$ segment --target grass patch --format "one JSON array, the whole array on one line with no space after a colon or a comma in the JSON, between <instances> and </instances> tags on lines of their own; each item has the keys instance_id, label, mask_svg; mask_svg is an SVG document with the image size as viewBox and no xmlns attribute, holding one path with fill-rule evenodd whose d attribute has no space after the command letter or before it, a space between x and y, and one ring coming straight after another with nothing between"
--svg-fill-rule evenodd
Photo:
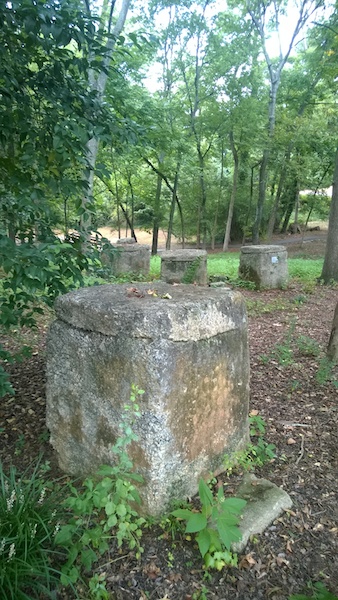
<instances>
[{"instance_id":1,"label":"grass patch","mask_svg":"<svg viewBox=\"0 0 338 600\"><path fill-rule=\"evenodd\" d=\"M220 253L209 255L207 259L207 265L208 275L211 279L214 277L226 277L232 285L240 285L241 281L238 277L238 273L240 254L239 252L232 252L230 253ZM314 286L321 274L323 263L323 259L299 258L288 258L288 265L290 279L294 279L304 284L310 285ZM161 261L159 256L152 256L150 263L150 278L155 279L160 277L160 271Z\"/></svg>"},{"instance_id":2,"label":"grass patch","mask_svg":"<svg viewBox=\"0 0 338 600\"><path fill-rule=\"evenodd\" d=\"M215 254L208 256L207 263L207 268L209 277L220 276L225 276L232 281L238 279L238 273L240 252L234 253L223 253Z\"/></svg>"},{"instance_id":3,"label":"grass patch","mask_svg":"<svg viewBox=\"0 0 338 600\"><path fill-rule=\"evenodd\" d=\"M311 283L315 283L320 276L322 271L323 261L322 257L318 259L304 258L289 258L288 261L288 265L290 278L295 279L307 284Z\"/></svg>"}]
</instances>

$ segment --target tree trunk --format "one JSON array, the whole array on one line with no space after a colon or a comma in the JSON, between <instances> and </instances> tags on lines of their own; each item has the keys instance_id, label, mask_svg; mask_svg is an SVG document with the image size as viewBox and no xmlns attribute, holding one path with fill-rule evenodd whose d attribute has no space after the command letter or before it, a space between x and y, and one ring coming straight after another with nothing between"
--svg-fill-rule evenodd
<instances>
[{"instance_id":1,"label":"tree trunk","mask_svg":"<svg viewBox=\"0 0 338 600\"><path fill-rule=\"evenodd\" d=\"M275 126L276 112L277 94L280 82L280 74L277 70L271 77L271 84L269 104L268 112L269 116L268 121L268 138L263 153L259 174L259 192L257 204L255 220L252 231L253 244L259 244L261 224L262 222L266 193L267 182L268 166L270 155L270 148L274 134Z\"/></svg>"},{"instance_id":2,"label":"tree trunk","mask_svg":"<svg viewBox=\"0 0 338 600\"><path fill-rule=\"evenodd\" d=\"M338 362L338 302L335 309L335 310L329 342L327 352L328 359L334 362Z\"/></svg>"},{"instance_id":3,"label":"tree trunk","mask_svg":"<svg viewBox=\"0 0 338 600\"><path fill-rule=\"evenodd\" d=\"M226 226L225 235L223 245L223 252L227 251L229 246L231 229L235 201L237 193L238 178L239 168L239 155L234 143L233 133L231 130L230 137L230 142L234 160L233 182L230 201L229 206Z\"/></svg>"},{"instance_id":4,"label":"tree trunk","mask_svg":"<svg viewBox=\"0 0 338 600\"><path fill-rule=\"evenodd\" d=\"M166 249L170 251L171 245L171 239L173 227L173 223L176 201L177 190L178 184L178 179L180 166L180 162L177 163L173 189L172 196L169 219L167 236L166 245Z\"/></svg>"},{"instance_id":5,"label":"tree trunk","mask_svg":"<svg viewBox=\"0 0 338 600\"><path fill-rule=\"evenodd\" d=\"M152 247L151 254L156 256L158 248L158 237L160 218L160 203L161 197L162 181L162 177L158 172L157 179L157 185L155 198L154 215L153 227L152 238Z\"/></svg>"},{"instance_id":6,"label":"tree trunk","mask_svg":"<svg viewBox=\"0 0 338 600\"><path fill-rule=\"evenodd\" d=\"M334 177L330 210L328 232L325 256L321 278L327 285L331 280L338 281L338 147L337 149L335 159Z\"/></svg>"},{"instance_id":7,"label":"tree trunk","mask_svg":"<svg viewBox=\"0 0 338 600\"><path fill-rule=\"evenodd\" d=\"M290 159L291 151L286 155L285 161L282 168L279 181L275 200L270 217L268 225L267 234L267 238L269 242L272 237L275 228L280 201L285 181L287 172L287 165Z\"/></svg>"},{"instance_id":8,"label":"tree trunk","mask_svg":"<svg viewBox=\"0 0 338 600\"><path fill-rule=\"evenodd\" d=\"M108 70L114 50L116 42L124 26L131 0L123 0L121 8L115 26L111 29L113 14L116 0L111 0L110 11L107 10L108 2L104 3L103 8L103 13L109 12L109 20L107 29L109 36L106 45L106 52L102 61L102 68L98 74L92 68L89 73L89 89L98 93L98 101L102 101L104 97L108 76ZM84 182L86 186L86 191L82 199L82 206L83 212L80 219L80 225L86 232L90 232L91 228L91 212L87 210L92 202L93 192L94 172L99 146L99 140L96 138L91 138L87 144L86 155L87 167L84 176Z\"/></svg>"}]
</instances>

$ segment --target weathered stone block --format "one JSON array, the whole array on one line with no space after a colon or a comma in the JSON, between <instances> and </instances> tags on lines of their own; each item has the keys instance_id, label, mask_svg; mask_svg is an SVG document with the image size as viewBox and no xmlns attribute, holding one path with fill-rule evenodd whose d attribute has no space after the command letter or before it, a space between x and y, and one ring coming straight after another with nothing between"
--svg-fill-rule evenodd
<instances>
[{"instance_id":1,"label":"weathered stone block","mask_svg":"<svg viewBox=\"0 0 338 600\"><path fill-rule=\"evenodd\" d=\"M149 274L150 266L150 246L133 243L135 240L129 241L133 238L125 238L112 245L112 252L105 252L102 257L103 264L110 267L113 274L117 275L129 273L141 274L146 276Z\"/></svg>"},{"instance_id":2,"label":"weathered stone block","mask_svg":"<svg viewBox=\"0 0 338 600\"><path fill-rule=\"evenodd\" d=\"M288 282L287 252L285 246L269 245L264 245L256 246L243 246L241 250L239 272L239 276L245 280L254 282L257 288L280 288L286 286Z\"/></svg>"},{"instance_id":3,"label":"weathered stone block","mask_svg":"<svg viewBox=\"0 0 338 600\"><path fill-rule=\"evenodd\" d=\"M203 250L190 249L186 250L164 251L160 253L161 259L161 280L171 284L176 283L182 283L191 284L195 283L199 285L208 285L207 266L207 252Z\"/></svg>"},{"instance_id":4,"label":"weathered stone block","mask_svg":"<svg viewBox=\"0 0 338 600\"><path fill-rule=\"evenodd\" d=\"M50 328L47 349L47 424L51 433L51 442L57 453L61 468L72 474L92 473L101 463L112 464L115 460L110 448L119 434L118 426L133 383L145 390L140 403L142 414L134 426L139 439L130 450L137 470L146 479L141 491L144 503L144 511L154 515L162 513L173 499L183 499L196 493L199 476L221 469L223 455L242 447L248 440L248 425L249 367L246 312L242 295L237 292L192 286L172 286L159 282L155 285L138 284L137 288L126 285L106 285L78 290L61 297L56 302L57 319Z\"/></svg>"},{"instance_id":5,"label":"weathered stone block","mask_svg":"<svg viewBox=\"0 0 338 600\"><path fill-rule=\"evenodd\" d=\"M242 552L249 541L250 536L257 534L261 534L266 528L286 510L291 508L292 504L291 498L285 491L266 479L258 479L252 474L246 474L242 483L236 492L236 496L248 501L243 511L241 521L239 527L242 534L241 540L232 545L232 550L236 552Z\"/></svg>"}]
</instances>

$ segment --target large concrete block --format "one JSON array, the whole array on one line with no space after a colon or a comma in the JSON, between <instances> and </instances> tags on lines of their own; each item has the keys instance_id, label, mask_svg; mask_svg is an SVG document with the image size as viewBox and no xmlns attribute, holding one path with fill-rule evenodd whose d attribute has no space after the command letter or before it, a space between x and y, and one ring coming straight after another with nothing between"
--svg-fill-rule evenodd
<instances>
[{"instance_id":1,"label":"large concrete block","mask_svg":"<svg viewBox=\"0 0 338 600\"><path fill-rule=\"evenodd\" d=\"M208 285L207 266L207 254L206 250L187 249L189 250L184 250L164 251L160 252L161 262L161 280L171 284L178 283L192 284L195 283L198 285Z\"/></svg>"},{"instance_id":2,"label":"large concrete block","mask_svg":"<svg viewBox=\"0 0 338 600\"><path fill-rule=\"evenodd\" d=\"M250 246L243 246L241 250L239 272L239 276L243 279L255 283L257 288L280 288L286 286L288 282L287 252L285 246L269 245L261 245L257 246L254 245Z\"/></svg>"},{"instance_id":3,"label":"large concrete block","mask_svg":"<svg viewBox=\"0 0 338 600\"><path fill-rule=\"evenodd\" d=\"M141 490L145 512L155 515L163 512L173 499L183 499L196 493L199 476L221 469L223 455L243 447L248 441L249 366L246 310L241 294L228 290L203 288L190 285L173 286L159 282L155 285L139 284L136 288L129 285L107 285L77 290L59 298L56 303L57 320L50 327L47 349L47 424L51 432L51 442L57 453L61 468L70 474L88 474L104 463L113 464L115 458L110 449L119 434L118 427L125 403L129 400L131 383L145 390L140 403L142 414L134 426L139 439L131 448L131 456L138 472L143 475L145 483Z\"/></svg>"}]
</instances>

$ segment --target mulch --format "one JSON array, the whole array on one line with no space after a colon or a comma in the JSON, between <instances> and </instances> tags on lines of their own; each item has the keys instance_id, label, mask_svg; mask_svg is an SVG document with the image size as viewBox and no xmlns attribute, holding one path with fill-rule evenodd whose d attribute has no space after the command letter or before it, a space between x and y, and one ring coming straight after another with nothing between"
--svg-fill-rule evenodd
<instances>
[{"instance_id":1,"label":"mulch","mask_svg":"<svg viewBox=\"0 0 338 600\"><path fill-rule=\"evenodd\" d=\"M300 285L292 284L288 289L257 292L242 290L249 302L249 340L251 363L251 410L261 415L267 423L266 439L276 445L276 458L255 471L256 477L265 477L285 489L293 499L293 507L273 523L263 534L252 539L239 557L239 568L225 568L219 572L204 573L196 545L177 532L174 540L164 526L153 525L146 529L143 536L144 552L139 562L128 549L117 550L114 541L110 551L98 564L98 571L103 573L113 600L199 600L208 599L229 600L286 600L290 594L304 592L310 582L321 581L333 592L338 593L338 389L335 381L325 380L322 361L328 341L335 306L338 299L338 288L318 286L306 293ZM45 324L33 339L33 355L19 364L11 365L10 370L16 395L3 397L0 407L0 458L6 468L12 463L21 470L42 452L45 460L50 462L52 477L60 476L55 456L49 442L45 422ZM220 477L228 492L235 492L241 473ZM3 337L6 347L18 346L26 335L21 332L20 339ZM72 598L64 591L59 598Z\"/></svg>"}]
</instances>

